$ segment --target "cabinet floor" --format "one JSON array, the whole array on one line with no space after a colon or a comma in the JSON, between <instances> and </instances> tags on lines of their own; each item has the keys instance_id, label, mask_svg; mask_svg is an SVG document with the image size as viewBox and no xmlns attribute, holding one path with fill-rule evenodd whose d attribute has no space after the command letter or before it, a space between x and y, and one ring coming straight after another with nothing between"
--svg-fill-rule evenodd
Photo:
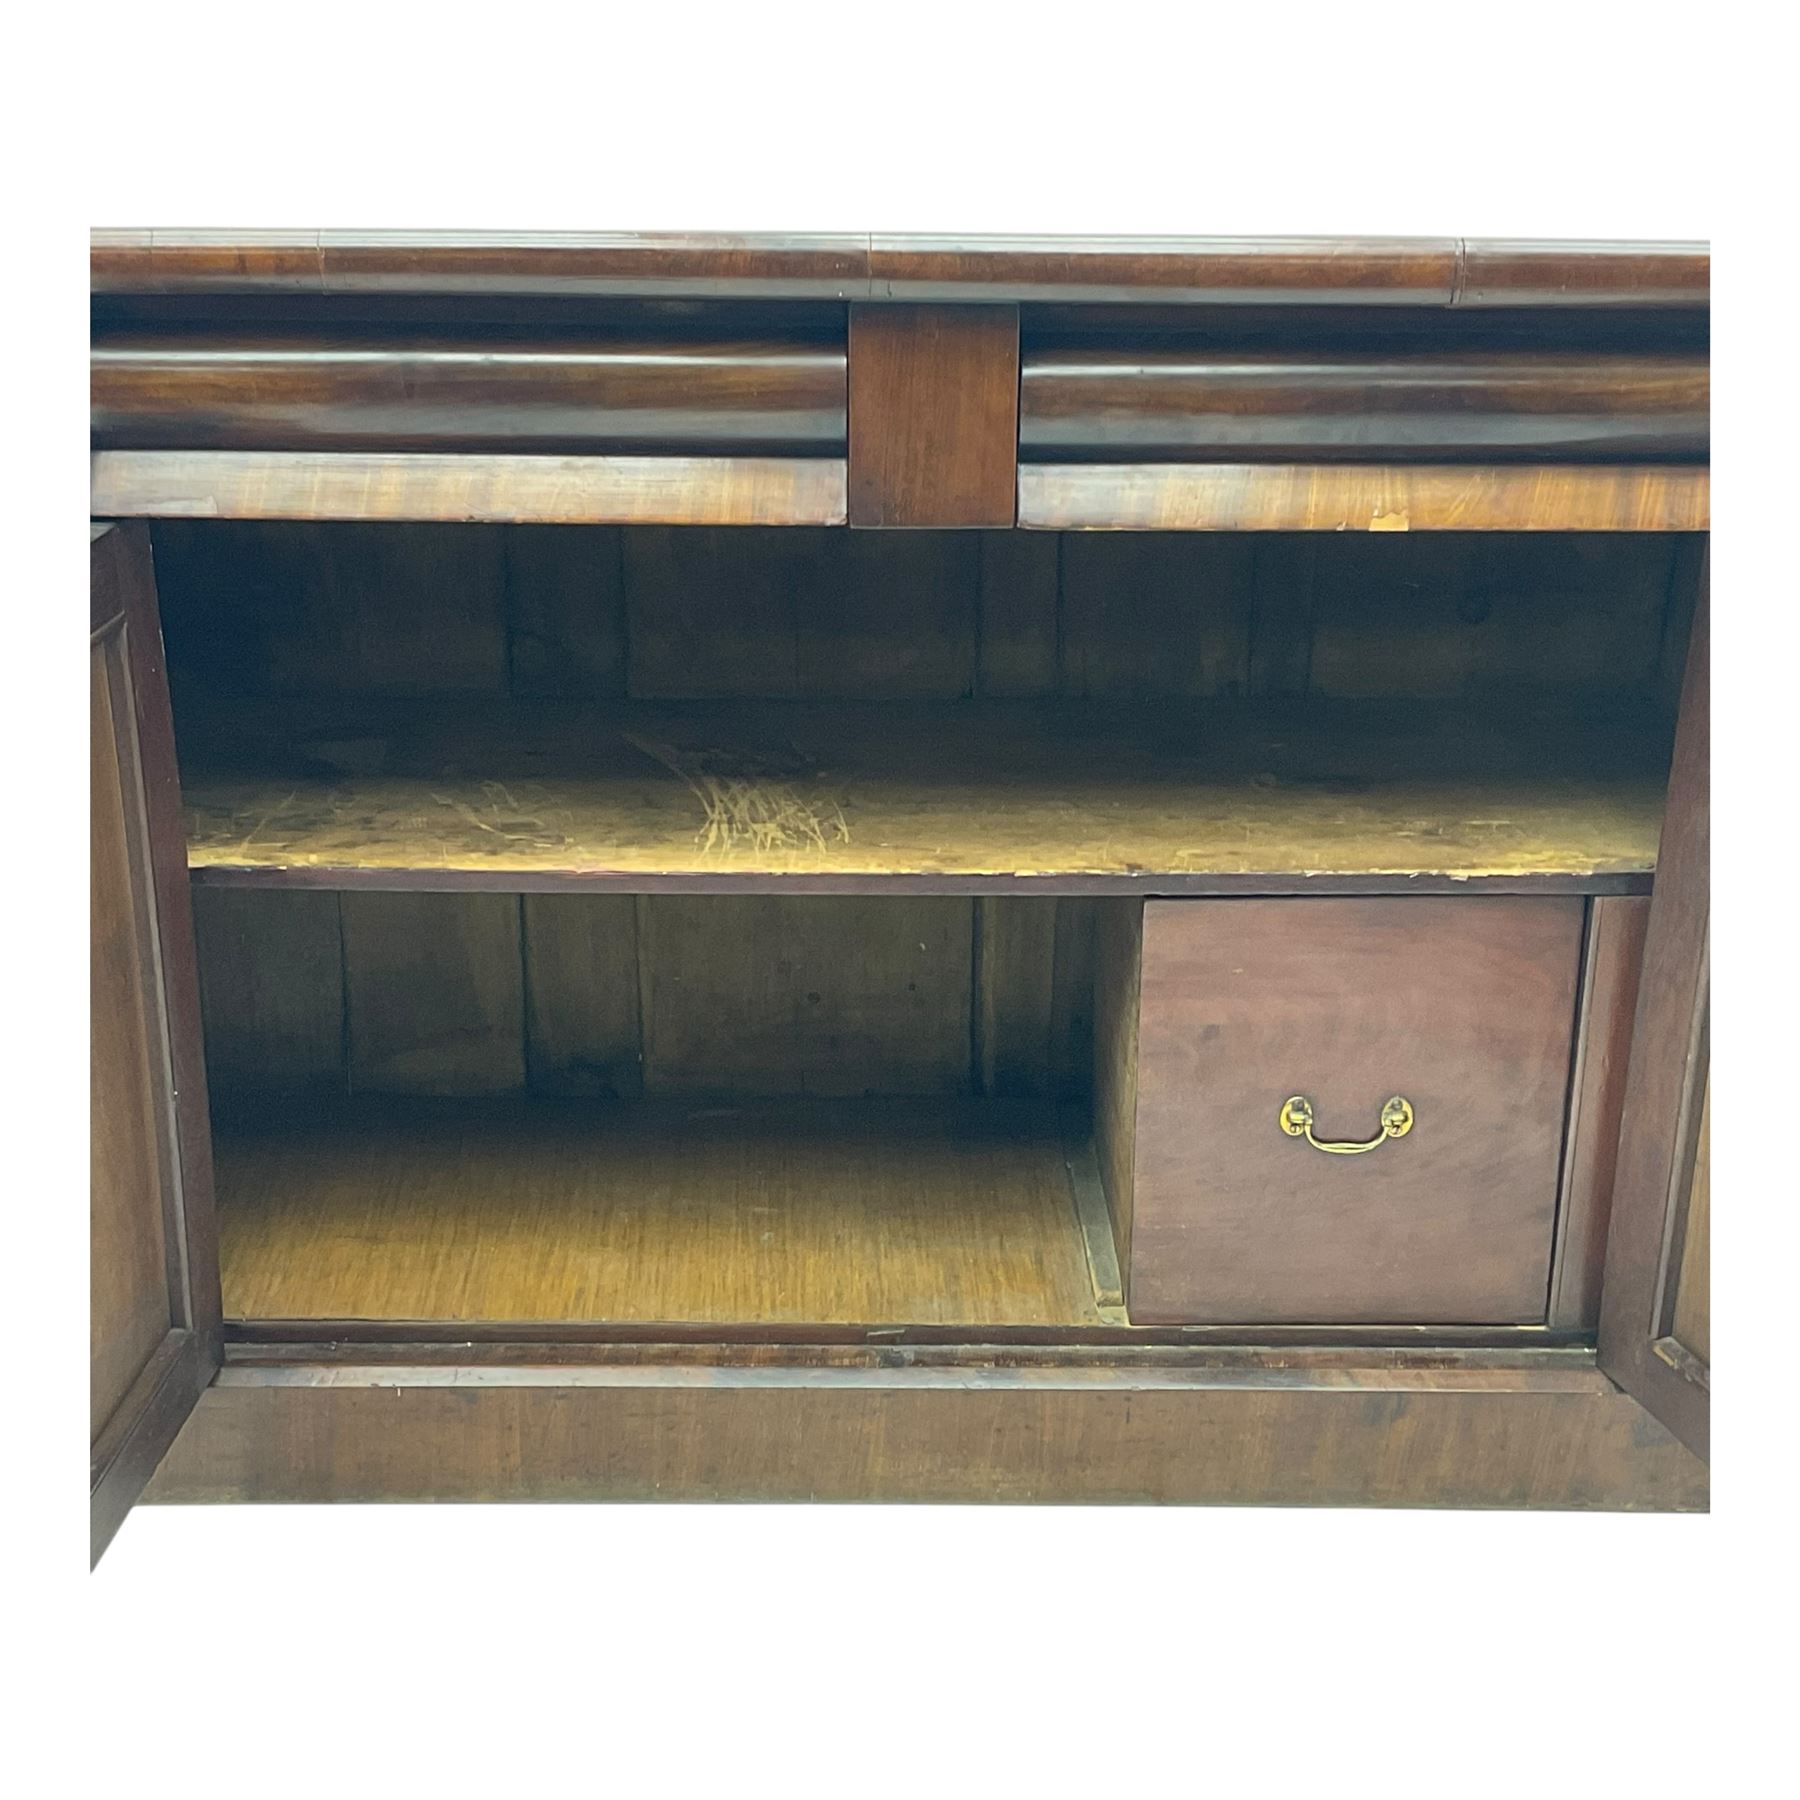
<instances>
[{"instance_id":1,"label":"cabinet floor","mask_svg":"<svg viewBox=\"0 0 1800 1800\"><path fill-rule=\"evenodd\" d=\"M1048 1325L1102 1323L1054 1111L1042 1102L920 1100L763 1102L745 1105L365 1100L219 1122L216 1155L225 1314L240 1319Z\"/></svg>"}]
</instances>

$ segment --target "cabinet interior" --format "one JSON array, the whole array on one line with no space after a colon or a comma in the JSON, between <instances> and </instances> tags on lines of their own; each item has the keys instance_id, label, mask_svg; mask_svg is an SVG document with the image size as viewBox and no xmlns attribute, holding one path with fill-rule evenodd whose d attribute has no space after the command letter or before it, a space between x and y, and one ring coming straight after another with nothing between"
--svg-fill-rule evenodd
<instances>
[{"instance_id":1,"label":"cabinet interior","mask_svg":"<svg viewBox=\"0 0 1800 1800\"><path fill-rule=\"evenodd\" d=\"M225 1307L236 1316L888 1324L1080 1324L1101 1320L1077 1213L1081 1146L1064 1144L1058 1104L1080 1107L1091 986L1081 900L924 897L266 892L201 888L197 908L217 1144Z\"/></svg>"},{"instance_id":2,"label":"cabinet interior","mask_svg":"<svg viewBox=\"0 0 1800 1800\"><path fill-rule=\"evenodd\" d=\"M1470 880L1573 893L1643 890L1653 865L1698 540L1636 534L1228 535L235 523L162 522L154 546L190 836L227 1316L241 1320L1008 1328L1124 1327L1116 1251L1093 1146L1095 1017L1116 1006L1103 947L1145 894L1441 890Z\"/></svg>"}]
</instances>

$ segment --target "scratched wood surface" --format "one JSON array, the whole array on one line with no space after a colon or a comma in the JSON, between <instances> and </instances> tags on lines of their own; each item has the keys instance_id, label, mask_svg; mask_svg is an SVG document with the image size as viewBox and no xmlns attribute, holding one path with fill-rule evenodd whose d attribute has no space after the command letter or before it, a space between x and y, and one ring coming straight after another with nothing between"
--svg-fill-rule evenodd
<instances>
[{"instance_id":1,"label":"scratched wood surface","mask_svg":"<svg viewBox=\"0 0 1800 1800\"><path fill-rule=\"evenodd\" d=\"M1053 1113L1042 1101L829 1102L712 1107L463 1102L352 1104L224 1124L217 1145L225 1309L233 1317L812 1323L1079 1324L1100 1322Z\"/></svg>"},{"instance_id":2,"label":"scratched wood surface","mask_svg":"<svg viewBox=\"0 0 1800 1800\"><path fill-rule=\"evenodd\" d=\"M613 708L487 705L462 703L257 703L188 718L186 783L191 865L204 878L275 885L510 885L529 875L635 882L654 877L816 879L1107 878L1140 886L1146 877L1608 877L1641 875L1654 866L1667 742L1653 719L1544 721L1463 708L1313 707L1302 713L1236 708L983 705L631 705Z\"/></svg>"}]
</instances>

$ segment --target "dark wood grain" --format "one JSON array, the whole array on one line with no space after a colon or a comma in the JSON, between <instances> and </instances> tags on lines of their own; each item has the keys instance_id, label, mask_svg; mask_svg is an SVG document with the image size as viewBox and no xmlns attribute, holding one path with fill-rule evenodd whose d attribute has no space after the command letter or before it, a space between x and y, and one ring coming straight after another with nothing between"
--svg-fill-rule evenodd
<instances>
[{"instance_id":1,"label":"dark wood grain","mask_svg":"<svg viewBox=\"0 0 1800 1800\"><path fill-rule=\"evenodd\" d=\"M510 894L468 894L442 898L411 894L346 893L341 898L347 1084L354 1092L475 1096L512 1093L522 1087L525 1073L525 1013L521 902ZM228 1195L221 1182L221 1213Z\"/></svg>"},{"instance_id":2,"label":"dark wood grain","mask_svg":"<svg viewBox=\"0 0 1800 1800\"><path fill-rule=\"evenodd\" d=\"M90 888L91 904L90 1313L90 1437L96 1439L171 1326L164 1191L175 1183L167 1118L166 1052L156 999L153 912L144 900L141 798L129 722L128 646L120 625L91 647L92 715Z\"/></svg>"},{"instance_id":3,"label":"dark wood grain","mask_svg":"<svg viewBox=\"0 0 1800 1800\"><path fill-rule=\"evenodd\" d=\"M1254 540L1220 534L1115 533L1075 536L1061 542L1058 602L1055 619L1062 688L1072 694L1126 696L1151 708L1179 697L1224 699L1246 691L1256 599Z\"/></svg>"},{"instance_id":4,"label":"dark wood grain","mask_svg":"<svg viewBox=\"0 0 1800 1800\"><path fill-rule=\"evenodd\" d=\"M1656 878L1647 930L1616 1172L1599 1336L1601 1366L1702 1458L1710 1453L1709 1369L1691 1354L1682 1355L1674 1333L1687 1209L1693 1196L1695 1149L1706 1099L1708 1062L1710 887L1710 688L1709 597L1703 587L1689 648Z\"/></svg>"},{"instance_id":5,"label":"dark wood grain","mask_svg":"<svg viewBox=\"0 0 1800 1800\"><path fill-rule=\"evenodd\" d=\"M226 1106L240 1093L279 1090L291 1099L345 1091L347 1062L342 896L329 892L256 893L196 886L193 897L202 993L209 1088L216 1107Z\"/></svg>"},{"instance_id":6,"label":"dark wood grain","mask_svg":"<svg viewBox=\"0 0 1800 1800\"><path fill-rule=\"evenodd\" d=\"M653 901L644 896L623 893L588 895L527 895L521 901L521 950L524 997L525 1081L532 1091L549 1095L634 1098L643 1093L643 990L639 922Z\"/></svg>"},{"instance_id":7,"label":"dark wood grain","mask_svg":"<svg viewBox=\"0 0 1800 1800\"><path fill-rule=\"evenodd\" d=\"M886 299L1217 304L1227 302L1417 306L1531 305L1692 306L1706 302L1709 254L1703 244L1465 240L1453 237L1004 237L867 234L391 231L101 228L91 235L90 278L95 293L233 294L266 292Z\"/></svg>"},{"instance_id":8,"label":"dark wood grain","mask_svg":"<svg viewBox=\"0 0 1800 1800\"><path fill-rule=\"evenodd\" d=\"M95 230L92 241L91 283L95 292L240 293L293 289L322 293L386 293L610 296L847 298L867 292L867 236L860 234L799 233L467 232L200 229Z\"/></svg>"},{"instance_id":9,"label":"dark wood grain","mask_svg":"<svg viewBox=\"0 0 1800 1800\"><path fill-rule=\"evenodd\" d=\"M876 235L871 239L871 292L879 299L943 302L994 299L1040 302L1090 301L1213 304L1235 301L1423 305L1449 305L1454 288L1458 240L1447 238L938 237Z\"/></svg>"},{"instance_id":10,"label":"dark wood grain","mask_svg":"<svg viewBox=\"0 0 1800 1800\"><path fill-rule=\"evenodd\" d=\"M1463 242L1454 304L1460 307L1585 307L1626 305L1644 307L1705 307L1710 298L1710 254L1707 245L1689 242L1635 243L1596 241L1471 239Z\"/></svg>"},{"instance_id":11,"label":"dark wood grain","mask_svg":"<svg viewBox=\"0 0 1800 1800\"><path fill-rule=\"evenodd\" d=\"M1557 1243L1546 1322L1554 1328L1594 1331L1598 1324L1607 1232L1649 902L1648 897L1595 897L1588 910L1576 1055L1572 1078L1557 1227Z\"/></svg>"},{"instance_id":12,"label":"dark wood grain","mask_svg":"<svg viewBox=\"0 0 1800 1800\"><path fill-rule=\"evenodd\" d=\"M914 897L655 896L640 900L638 924L644 1084L648 1092L724 1101L753 1096L959 1095L972 1089L972 970L976 925L969 900L923 893Z\"/></svg>"},{"instance_id":13,"label":"dark wood grain","mask_svg":"<svg viewBox=\"0 0 1800 1800\"><path fill-rule=\"evenodd\" d=\"M1662 699L1660 646L1673 580L1694 539L1685 534L1435 531L1408 534L1377 532L1256 535L1259 587L1252 664L1273 665L1264 679L1296 681L1299 673L1276 662L1276 650L1304 659L1304 688L1314 696L1369 697L1393 695L1415 702L1487 695L1506 706L1535 693L1564 693L1603 712L1612 696L1639 695L1657 718L1658 767L1672 736L1673 704ZM1116 533L1078 539L1084 545L1110 545ZM1155 535L1191 543L1184 534Z\"/></svg>"},{"instance_id":14,"label":"dark wood grain","mask_svg":"<svg viewBox=\"0 0 1800 1800\"><path fill-rule=\"evenodd\" d=\"M1540 690L1592 709L1630 698L1652 701L1660 753L1671 734L1688 613L1670 605L1692 581L1681 570L1704 540L1679 534L1354 533L856 532L819 528L513 526L186 519L153 526L164 624L176 688L236 695L304 691L405 695L508 691L521 698L952 700L965 696L1175 701L1236 696L1482 701Z\"/></svg>"},{"instance_id":15,"label":"dark wood grain","mask_svg":"<svg viewBox=\"0 0 1800 1800\"><path fill-rule=\"evenodd\" d=\"M463 1101L385 1164L393 1253L371 1262L355 1135L322 1116L257 1202L284 1223L241 1265L255 1320L156 1487L163 1498L1127 1499L1251 1503L1703 1507L1708 1318L1705 1175L1704 744L1691 664L1628 1100L1621 1097L1623 1023L1662 803L1671 689L1686 634L1684 540L1707 524L1704 246L1425 239L896 239L871 235L127 231L94 234L100 446L94 504L164 518L196 589L170 645L222 857L200 870L210 933L208 1009L239 1127L274 1091L315 1110L354 1061L358 1084L551 1088L577 1123L487 1139ZM110 1183L98 1264L117 1266L111 1359L97 1358L95 1545L114 1527L212 1371L223 1332L205 1232L115 1231L197 1120L207 1150L198 1043L170 1047L162 1110L96 1106ZM636 1161L591 1147L594 1113L661 1082L710 1108L762 1083L825 1093L916 1083L935 1112L915 1144L847 1128L844 1100L756 1164L820 1247L795 1295L737 1231L744 1133L709 1115ZM96 855L96 1055L114 1095L159 1028L103 1032L162 965L191 986L192 944L108 931L121 895L187 889L165 794L161 851L114 835ZM1157 1249L1140 1183L1200 1220L1185 1240L1211 1323L1127 1324L1093 1284L1092 1084L1103 1162L1134 1260ZM97 795L172 768L152 609L145 631L98 615ZM1330 1160L1277 1133L1273 1106L1241 1097L1272 1036L1374 1096L1318 1094L1322 1131L1356 1131L1398 1076L1420 1113L1411 1137ZM1205 982L1158 977L1157 921L1442 908L1409 955L1356 932L1206 957ZM973 1131L933 1140L952 1107L1026 1105L1031 1217L982 1204ZM637 1248L612 1263L578 1325L548 1266L577 1254L603 1188ZM1625 1110L1600 1356L1540 1348L1592 1329L1612 1132ZM485 1318L458 1322L456 1258L511 1273ZM259 749L205 766L209 720L259 714ZM694 531L694 525L994 525L895 540L875 531ZM1536 735L1524 694L1566 702L1580 727ZM731 726L690 696L762 696ZM1145 1146L1187 1144L1178 1184ZM1243 1179L1265 1131L1284 1161Z\"/></svg>"},{"instance_id":16,"label":"dark wood grain","mask_svg":"<svg viewBox=\"0 0 1800 1800\"><path fill-rule=\"evenodd\" d=\"M413 693L422 683L461 696L503 691L516 660L524 692L532 692L541 668L543 629L570 674L606 662L606 594L571 541L588 537L596 550L618 549L609 532L580 533L573 527L534 527L568 548L557 581L534 581L529 553L521 559L520 583L531 583L534 602L509 613L510 551L521 533L490 524L407 525L381 521L311 524L285 521L195 519L159 521L152 531L172 685L178 696L221 689L241 696L327 690L376 696ZM564 586L588 589L592 630L578 639L565 630L572 607Z\"/></svg>"},{"instance_id":17,"label":"dark wood grain","mask_svg":"<svg viewBox=\"0 0 1800 1800\"><path fill-rule=\"evenodd\" d=\"M1684 1356L1677 1366L1690 1367L1689 1358L1710 1373L1711 1320L1710 1237L1710 1081L1701 1093L1700 1116L1691 1159L1691 1172L1678 1259L1669 1334Z\"/></svg>"},{"instance_id":18,"label":"dark wood grain","mask_svg":"<svg viewBox=\"0 0 1800 1800\"><path fill-rule=\"evenodd\" d=\"M248 291L316 293L323 290L318 231L257 228L176 230L129 228L95 228L90 234L90 286L93 293Z\"/></svg>"},{"instance_id":19,"label":"dark wood grain","mask_svg":"<svg viewBox=\"0 0 1800 1800\"><path fill-rule=\"evenodd\" d=\"M184 1328L170 1328L150 1354L110 1420L91 1446L90 1567L96 1565L138 1500L216 1373L219 1342Z\"/></svg>"},{"instance_id":20,"label":"dark wood grain","mask_svg":"<svg viewBox=\"0 0 1800 1800\"><path fill-rule=\"evenodd\" d=\"M635 1368L584 1382L551 1369L519 1370L515 1385L477 1385L446 1370L427 1386L416 1371L300 1364L269 1386L269 1371L245 1366L210 1393L158 1477L151 1497L163 1501L648 1500L1095 1502L1704 1510L1706 1470L1577 1353L1559 1370L1412 1368L1365 1360L1308 1373L1263 1356L1211 1365L1204 1352L1182 1370L1139 1373L1116 1367L1009 1370L850 1371L835 1378L807 1358L746 1375L677 1370L660 1382Z\"/></svg>"},{"instance_id":21,"label":"dark wood grain","mask_svg":"<svg viewBox=\"0 0 1800 1800\"><path fill-rule=\"evenodd\" d=\"M108 291L89 295L90 337L175 335L209 337L223 343L280 339L295 335L325 342L346 338L495 339L585 343L599 337L619 342L774 341L830 342L843 347L847 312L841 299L671 298L653 294L589 297L577 294L369 293L269 289L239 293ZM1703 347L1705 316L1608 313L1532 314L1549 340L1616 349ZM1439 328L1485 341L1515 318L1515 314L1406 314L1414 328L1431 319ZM1604 345L1589 344L1597 325L1607 327Z\"/></svg>"},{"instance_id":22,"label":"dark wood grain","mask_svg":"<svg viewBox=\"0 0 1800 1800\"><path fill-rule=\"evenodd\" d=\"M1344 301L1274 304L1248 296L1207 305L1142 298L1136 302L1042 302L1021 309L1025 350L1074 343L1204 343L1216 350L1370 356L1537 352L1598 355L1704 355L1710 342L1710 313L1706 304L1672 306L1410 306ZM196 304L166 297L128 296L96 304L97 315L142 321L201 310ZM270 295L254 303L259 317L308 315L328 304ZM642 307L652 302L612 303Z\"/></svg>"},{"instance_id":23,"label":"dark wood grain","mask_svg":"<svg viewBox=\"0 0 1800 1800\"><path fill-rule=\"evenodd\" d=\"M724 457L221 451L100 451L91 458L90 504L96 516L235 519L364 520L571 524L842 524L846 514L845 463L840 459Z\"/></svg>"},{"instance_id":24,"label":"dark wood grain","mask_svg":"<svg viewBox=\"0 0 1800 1800\"><path fill-rule=\"evenodd\" d=\"M146 530L139 525L106 529L91 535L91 1312L91 1556L97 1560L220 1359L220 1308L209 1130L197 976L175 752Z\"/></svg>"},{"instance_id":25,"label":"dark wood grain","mask_svg":"<svg viewBox=\"0 0 1800 1800\"><path fill-rule=\"evenodd\" d=\"M976 900L972 909L971 956L972 994L968 1013L971 1085L978 1094L1008 1098L1052 1095L1055 1091L1056 944L1060 906L1055 900L990 896ZM958 957L942 959L955 968Z\"/></svg>"},{"instance_id":26,"label":"dark wood grain","mask_svg":"<svg viewBox=\"0 0 1800 1800\"><path fill-rule=\"evenodd\" d=\"M1473 898L1148 904L1145 909L1137 1060L1136 1145L1127 1303L1133 1321L1542 1321L1549 1273L1583 922L1575 900ZM1278 1129L1278 1109L1295 1093L1312 1098L1322 1140L1368 1140L1389 1095L1404 1095L1417 1111L1412 1133L1361 1156L1329 1156Z\"/></svg>"},{"instance_id":27,"label":"dark wood grain","mask_svg":"<svg viewBox=\"0 0 1800 1800\"><path fill-rule=\"evenodd\" d=\"M1019 467L1019 526L1052 530L1299 531L1705 531L1709 525L1709 471L1687 465L1192 464L1170 463L1099 464L1025 463Z\"/></svg>"},{"instance_id":28,"label":"dark wood grain","mask_svg":"<svg viewBox=\"0 0 1800 1800\"><path fill-rule=\"evenodd\" d=\"M1403 461L1538 459L1625 461L1640 457L1705 458L1709 443L1709 382L1706 356L1644 356L1500 351L1355 355L1302 347L1251 351L1200 344L1170 346L1152 343L1033 347L1023 355L1019 453L1028 460Z\"/></svg>"},{"instance_id":29,"label":"dark wood grain","mask_svg":"<svg viewBox=\"0 0 1800 1800\"><path fill-rule=\"evenodd\" d=\"M945 701L966 695L975 681L981 537L963 532L874 533L802 530L774 532L689 528L626 531L622 547L628 693L637 698L727 698Z\"/></svg>"},{"instance_id":30,"label":"dark wood grain","mask_svg":"<svg viewBox=\"0 0 1800 1800\"><path fill-rule=\"evenodd\" d=\"M414 333L254 334L185 331L97 333L90 352L91 433L96 449L486 450L555 452L710 451L726 454L843 454L847 381L842 334L833 339L539 337L493 332L452 337Z\"/></svg>"},{"instance_id":31,"label":"dark wood grain","mask_svg":"<svg viewBox=\"0 0 1800 1800\"><path fill-rule=\"evenodd\" d=\"M1019 1099L1085 1091L1087 1055L1066 1045L1093 978L1066 942L1065 907L1053 898L878 897L670 896L624 893L435 896L256 891L200 885L195 890L211 1084L216 1106L231 1102L235 1114L336 1093L492 1094L739 1101L755 1096L990 1095Z\"/></svg>"},{"instance_id":32,"label":"dark wood grain","mask_svg":"<svg viewBox=\"0 0 1800 1800\"><path fill-rule=\"evenodd\" d=\"M850 314L850 523L857 526L1011 526L1014 517L1018 419L1019 344L1017 311L1011 307L859 306Z\"/></svg>"}]
</instances>

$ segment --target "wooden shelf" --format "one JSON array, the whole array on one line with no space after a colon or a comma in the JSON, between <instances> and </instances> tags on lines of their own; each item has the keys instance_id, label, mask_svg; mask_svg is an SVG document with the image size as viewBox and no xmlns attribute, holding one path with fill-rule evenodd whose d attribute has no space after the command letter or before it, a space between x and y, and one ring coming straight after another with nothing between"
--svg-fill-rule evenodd
<instances>
[{"instance_id":1,"label":"wooden shelf","mask_svg":"<svg viewBox=\"0 0 1800 1800\"><path fill-rule=\"evenodd\" d=\"M1043 1103L988 1101L771 1102L745 1106L366 1101L218 1129L216 1151L224 1309L233 1318L798 1324L1081 1325L1103 1323L1053 1111Z\"/></svg>"},{"instance_id":2,"label":"wooden shelf","mask_svg":"<svg viewBox=\"0 0 1800 1800\"><path fill-rule=\"evenodd\" d=\"M237 885L517 891L608 885L631 890L1266 893L1488 886L1642 892L1657 853L1667 729L1646 714L1541 718L1464 706L1338 704L1279 709L1146 700L1136 704L980 702L854 706L785 702L623 705L602 711L552 704L366 702L181 709L191 865L200 881Z\"/></svg>"}]
</instances>

